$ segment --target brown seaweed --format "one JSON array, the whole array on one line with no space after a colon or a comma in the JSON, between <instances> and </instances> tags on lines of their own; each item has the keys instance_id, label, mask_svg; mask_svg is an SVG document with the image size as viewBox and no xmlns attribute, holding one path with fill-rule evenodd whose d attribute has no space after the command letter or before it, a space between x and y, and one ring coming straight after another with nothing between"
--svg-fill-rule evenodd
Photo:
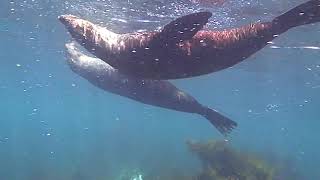
<instances>
[{"instance_id":1,"label":"brown seaweed","mask_svg":"<svg viewBox=\"0 0 320 180\"><path fill-rule=\"evenodd\" d=\"M228 142L224 141L219 141L211 140L207 142L200 142L188 140L187 144L191 152L197 155L198 158L202 161L203 169L201 173L197 177L198 180L270 180L274 179L275 173L275 168L262 159L258 158L259 157L252 153L247 153L238 151L231 147Z\"/></svg>"}]
</instances>

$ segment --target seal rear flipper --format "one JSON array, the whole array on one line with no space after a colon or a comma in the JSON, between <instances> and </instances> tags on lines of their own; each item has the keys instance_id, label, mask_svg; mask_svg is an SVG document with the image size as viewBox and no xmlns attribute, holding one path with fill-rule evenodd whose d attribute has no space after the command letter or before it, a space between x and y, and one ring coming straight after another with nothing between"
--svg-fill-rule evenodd
<instances>
[{"instance_id":1,"label":"seal rear flipper","mask_svg":"<svg viewBox=\"0 0 320 180\"><path fill-rule=\"evenodd\" d=\"M320 22L320 0L310 0L300 5L277 17L273 20L273 24L278 25L281 29L281 30L285 31L289 29L297 26Z\"/></svg>"},{"instance_id":2,"label":"seal rear flipper","mask_svg":"<svg viewBox=\"0 0 320 180\"><path fill-rule=\"evenodd\" d=\"M237 123L226 117L222 115L216 111L212 109L208 108L206 108L203 114L202 114L205 118L209 120L211 124L217 128L219 132L226 136L227 135L237 126Z\"/></svg>"},{"instance_id":3,"label":"seal rear flipper","mask_svg":"<svg viewBox=\"0 0 320 180\"><path fill-rule=\"evenodd\" d=\"M168 43L166 44L173 43L177 43L182 41L191 39L198 31L202 29L204 25L208 22L208 20L212 15L212 13L208 12L197 12L199 13L194 13L190 14L180 17L166 25L159 34L160 41L162 41L162 43Z\"/></svg>"}]
</instances>

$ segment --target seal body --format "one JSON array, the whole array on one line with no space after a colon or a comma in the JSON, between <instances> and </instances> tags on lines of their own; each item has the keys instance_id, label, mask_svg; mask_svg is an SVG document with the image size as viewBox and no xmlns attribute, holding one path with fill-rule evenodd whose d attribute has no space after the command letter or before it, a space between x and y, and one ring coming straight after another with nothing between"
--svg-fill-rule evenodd
<instances>
[{"instance_id":1,"label":"seal body","mask_svg":"<svg viewBox=\"0 0 320 180\"><path fill-rule=\"evenodd\" d=\"M117 70L100 59L87 56L78 50L74 43L66 44L68 59L68 63L73 72L81 76L95 86L108 92L132 99L142 103L165 108L183 112L200 114L208 119L221 133L225 134L231 131L236 125L236 123L220 114L218 112L200 104L197 100L190 95L174 86L173 84L167 81L159 80L144 80L131 77L122 74Z\"/></svg>"},{"instance_id":2,"label":"seal body","mask_svg":"<svg viewBox=\"0 0 320 180\"><path fill-rule=\"evenodd\" d=\"M67 27L71 35L89 51L96 56L120 71L122 73L139 78L148 79L173 79L184 78L202 75L222 70L231 67L247 58L267 45L272 40L280 34L285 32L291 28L320 21L320 0L311 0L298 6L269 22L251 24L238 28L219 31L207 31L201 30L211 16L210 12L201 12L183 16L167 24L161 31L156 32L117 34L90 22L71 15L64 15L59 17L60 21Z\"/></svg>"}]
</instances>

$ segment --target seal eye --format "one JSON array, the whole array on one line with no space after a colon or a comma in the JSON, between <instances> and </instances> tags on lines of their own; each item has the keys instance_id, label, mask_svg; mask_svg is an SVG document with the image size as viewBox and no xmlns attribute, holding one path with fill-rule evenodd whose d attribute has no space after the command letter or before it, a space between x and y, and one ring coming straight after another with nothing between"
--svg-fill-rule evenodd
<instances>
[{"instance_id":1,"label":"seal eye","mask_svg":"<svg viewBox=\"0 0 320 180\"><path fill-rule=\"evenodd\" d=\"M200 43L202 47L207 46L207 44L204 40L200 40Z\"/></svg>"}]
</instances>

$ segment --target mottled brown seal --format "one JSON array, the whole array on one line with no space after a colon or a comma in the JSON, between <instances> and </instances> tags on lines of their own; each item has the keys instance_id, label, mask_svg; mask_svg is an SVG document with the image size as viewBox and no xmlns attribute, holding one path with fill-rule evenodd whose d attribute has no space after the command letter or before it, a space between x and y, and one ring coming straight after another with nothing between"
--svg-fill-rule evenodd
<instances>
[{"instance_id":1,"label":"mottled brown seal","mask_svg":"<svg viewBox=\"0 0 320 180\"><path fill-rule=\"evenodd\" d=\"M127 76L120 73L115 69L100 59L87 56L77 49L74 43L66 44L68 58L67 59L69 66L72 70L72 71L81 76L92 84L99 88L112 93L135 100L142 103L178 111L200 114L206 118L224 135L228 134L230 131L238 125L233 121L214 110L200 104L195 98L179 89L169 82L161 80L143 80Z\"/></svg>"},{"instance_id":2,"label":"mottled brown seal","mask_svg":"<svg viewBox=\"0 0 320 180\"><path fill-rule=\"evenodd\" d=\"M277 17L270 22L266 22L251 24L238 28L219 31L201 30L211 16L210 12L201 12L188 15L178 18L167 25L159 32L130 33L126 34L117 34L90 22L71 15L64 15L59 17L60 21L66 26L72 36L88 50L93 54L106 62L123 73L128 75L145 79L172 79L192 77L210 73L231 67L247 58L264 47L277 36L294 27L320 21L320 0L310 0Z\"/></svg>"}]
</instances>

